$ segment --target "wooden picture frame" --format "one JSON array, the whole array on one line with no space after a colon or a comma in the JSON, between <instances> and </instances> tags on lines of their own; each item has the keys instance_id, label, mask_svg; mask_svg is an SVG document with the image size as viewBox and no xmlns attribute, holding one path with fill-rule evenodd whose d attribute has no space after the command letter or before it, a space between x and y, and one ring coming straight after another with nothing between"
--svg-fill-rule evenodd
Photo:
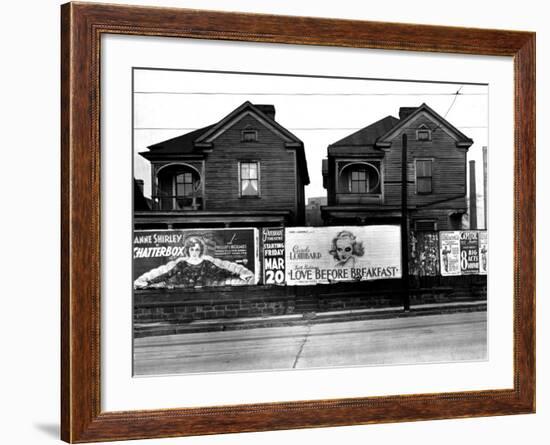
<instances>
[{"instance_id":1,"label":"wooden picture frame","mask_svg":"<svg viewBox=\"0 0 550 445\"><path fill-rule=\"evenodd\" d=\"M70 443L315 427L527 413L535 412L535 33L296 17L98 4L69 3L62 6L61 87L62 202L61 351L61 438ZM514 57L515 118L514 239L514 389L322 400L125 412L102 412L100 401L100 305L100 111L100 38L104 33L291 44L505 56Z\"/></svg>"}]
</instances>

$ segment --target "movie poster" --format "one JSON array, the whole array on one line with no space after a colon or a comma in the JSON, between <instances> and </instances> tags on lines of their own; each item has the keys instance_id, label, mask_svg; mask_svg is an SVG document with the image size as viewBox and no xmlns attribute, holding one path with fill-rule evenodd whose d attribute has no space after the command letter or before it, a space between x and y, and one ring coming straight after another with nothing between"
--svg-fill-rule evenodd
<instances>
[{"instance_id":1,"label":"movie poster","mask_svg":"<svg viewBox=\"0 0 550 445\"><path fill-rule=\"evenodd\" d=\"M411 231L409 234L409 274L417 276L435 276L439 274L439 236L438 232L425 232L421 231L415 232Z\"/></svg>"},{"instance_id":2,"label":"movie poster","mask_svg":"<svg viewBox=\"0 0 550 445\"><path fill-rule=\"evenodd\" d=\"M262 244L263 276L263 283L267 285L272 284L282 285L285 284L285 228L262 228Z\"/></svg>"},{"instance_id":3,"label":"movie poster","mask_svg":"<svg viewBox=\"0 0 550 445\"><path fill-rule=\"evenodd\" d=\"M479 234L479 273L485 275L487 274L488 262L487 254L488 252L488 248L487 231L480 231Z\"/></svg>"},{"instance_id":4,"label":"movie poster","mask_svg":"<svg viewBox=\"0 0 550 445\"><path fill-rule=\"evenodd\" d=\"M286 257L286 284L291 285L327 284L336 282L401 278L400 226L381 225L379 226L305 227L286 228L285 233Z\"/></svg>"},{"instance_id":5,"label":"movie poster","mask_svg":"<svg viewBox=\"0 0 550 445\"><path fill-rule=\"evenodd\" d=\"M259 280L259 259L258 230L253 228L237 229L196 229L135 231L133 241L134 275L134 285L135 289L158 288L196 288L228 285L232 286L257 284Z\"/></svg>"},{"instance_id":6,"label":"movie poster","mask_svg":"<svg viewBox=\"0 0 550 445\"><path fill-rule=\"evenodd\" d=\"M461 245L460 242L460 231L443 231L439 233L440 245L440 257L441 255L440 270L442 276L450 276L461 275L460 252Z\"/></svg>"},{"instance_id":7,"label":"movie poster","mask_svg":"<svg viewBox=\"0 0 550 445\"><path fill-rule=\"evenodd\" d=\"M461 272L463 275L474 274L479 274L479 254L478 231L472 231L464 231L460 232L460 250L461 248L460 256Z\"/></svg>"}]
</instances>

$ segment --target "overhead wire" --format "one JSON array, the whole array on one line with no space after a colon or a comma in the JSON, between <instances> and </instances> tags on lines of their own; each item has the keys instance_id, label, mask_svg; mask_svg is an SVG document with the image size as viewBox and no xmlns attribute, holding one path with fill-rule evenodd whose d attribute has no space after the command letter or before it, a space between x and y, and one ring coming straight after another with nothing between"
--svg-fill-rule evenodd
<instances>
[{"instance_id":1,"label":"overhead wire","mask_svg":"<svg viewBox=\"0 0 550 445\"><path fill-rule=\"evenodd\" d=\"M375 93L353 92L345 93L341 92L335 93L311 93L297 92L293 93L273 92L218 92L196 91L189 92L175 91L135 91L134 94L139 94L180 95L187 95L230 96L329 96L327 97L336 96L455 96L457 93L383 93ZM487 93L461 93L461 95L468 96L487 96Z\"/></svg>"}]
</instances>

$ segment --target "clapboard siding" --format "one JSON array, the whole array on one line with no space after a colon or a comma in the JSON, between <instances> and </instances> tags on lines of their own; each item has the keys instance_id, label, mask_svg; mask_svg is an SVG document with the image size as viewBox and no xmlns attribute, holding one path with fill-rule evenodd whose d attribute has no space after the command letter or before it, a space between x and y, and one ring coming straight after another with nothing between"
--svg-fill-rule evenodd
<instances>
[{"instance_id":1,"label":"clapboard siding","mask_svg":"<svg viewBox=\"0 0 550 445\"><path fill-rule=\"evenodd\" d=\"M382 161L383 179L383 198L382 206L395 206L401 204L401 173L402 135L407 133L408 141L407 177L408 183L408 199L409 205L425 205L453 197L466 195L466 149L458 148L454 139L441 128L432 132L432 141L416 141L416 128L418 127L415 122L414 128L405 129L393 138L391 147L386 152ZM432 194L418 194L416 187L416 160L427 159L432 160ZM329 206L339 203L336 198L335 167L338 157L332 156L329 159L329 168L327 189ZM422 119L417 124L422 125ZM432 122L430 126L435 127Z\"/></svg>"},{"instance_id":2,"label":"clapboard siding","mask_svg":"<svg viewBox=\"0 0 550 445\"><path fill-rule=\"evenodd\" d=\"M384 161L385 205L399 205L401 198L401 166L402 140L403 134L407 134L408 148L407 176L408 182L408 200L411 205L424 205L440 201L444 199L466 194L466 149L456 147L455 139L448 134L443 128L437 126L430 120L424 117L416 120L411 128L406 128L393 138L391 148L387 151ZM415 163L416 159L432 159L432 194L417 194L416 189L416 178ZM416 130L422 123L433 129L431 141L416 141Z\"/></svg>"},{"instance_id":3,"label":"clapboard siding","mask_svg":"<svg viewBox=\"0 0 550 445\"><path fill-rule=\"evenodd\" d=\"M410 229L414 231L415 227L414 224L416 220L430 220L435 222L437 230L458 230L462 229L461 218L454 218L449 216L449 208L436 208L431 207L414 210L409 212L410 222Z\"/></svg>"},{"instance_id":4,"label":"clapboard siding","mask_svg":"<svg viewBox=\"0 0 550 445\"><path fill-rule=\"evenodd\" d=\"M300 174L299 175L297 171L296 177L297 183L297 208L296 223L297 225L301 224L305 225L306 216L306 212L305 208L306 204L305 199L305 192L304 188L303 179Z\"/></svg>"},{"instance_id":5,"label":"clapboard siding","mask_svg":"<svg viewBox=\"0 0 550 445\"><path fill-rule=\"evenodd\" d=\"M294 150L285 148L285 141L278 135L264 126L252 116L248 115L233 125L214 140L212 152L208 153L205 164L205 198L207 210L292 210L294 221L299 213L297 199L298 191L296 159L296 154ZM256 161L260 162L260 198L241 198L239 191L239 161ZM243 129L255 129L258 133L258 142L242 142L241 135Z\"/></svg>"},{"instance_id":6,"label":"clapboard siding","mask_svg":"<svg viewBox=\"0 0 550 445\"><path fill-rule=\"evenodd\" d=\"M402 165L403 135L407 135L407 212L412 225L415 219L429 220L436 223L439 230L460 229L462 216L467 210L466 197L467 149L457 147L456 134L439 118L430 117L433 113L429 111L420 113L405 125L383 139L384 148L376 148L369 144L375 143L375 139L368 139L362 156L358 145L348 146L341 144L329 151L327 185L328 205L336 208L326 210L325 222L329 224L339 224L354 211L365 214L371 213L381 218L391 214L394 218L396 209L401 209L402 201ZM372 200L366 201L354 196L356 207L351 210L345 208L351 201L338 198L335 169L339 160L344 160L351 156L356 160L368 160L376 156L382 156L382 199L378 206ZM417 191L416 169L418 160L432 160L431 193L422 194ZM417 131L420 127L431 130L431 139L426 141L417 141ZM460 135L460 141L469 146L469 140ZM361 210L361 204L365 204L365 211ZM384 145L389 142L389 146Z\"/></svg>"}]
</instances>

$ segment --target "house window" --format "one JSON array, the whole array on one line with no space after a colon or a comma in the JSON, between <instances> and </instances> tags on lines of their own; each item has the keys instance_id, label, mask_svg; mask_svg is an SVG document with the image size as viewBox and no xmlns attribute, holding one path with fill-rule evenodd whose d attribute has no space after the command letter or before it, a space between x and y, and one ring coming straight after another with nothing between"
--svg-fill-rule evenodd
<instances>
[{"instance_id":1,"label":"house window","mask_svg":"<svg viewBox=\"0 0 550 445\"><path fill-rule=\"evenodd\" d=\"M176 197L180 198L189 197L193 196L194 192L194 183L192 173L188 172L179 174L175 177L175 181Z\"/></svg>"},{"instance_id":2,"label":"house window","mask_svg":"<svg viewBox=\"0 0 550 445\"><path fill-rule=\"evenodd\" d=\"M242 197L251 196L259 196L259 164L260 163L256 162L245 161L240 163L240 193Z\"/></svg>"},{"instance_id":3,"label":"house window","mask_svg":"<svg viewBox=\"0 0 550 445\"><path fill-rule=\"evenodd\" d=\"M427 194L432 193L432 160L416 160L416 178L417 194Z\"/></svg>"},{"instance_id":4,"label":"house window","mask_svg":"<svg viewBox=\"0 0 550 445\"><path fill-rule=\"evenodd\" d=\"M366 170L362 169L352 170L350 177L349 175L350 181L350 187L351 193L366 193L368 189L367 174Z\"/></svg>"},{"instance_id":5,"label":"house window","mask_svg":"<svg viewBox=\"0 0 550 445\"><path fill-rule=\"evenodd\" d=\"M380 194L380 176L378 168L370 163L362 162L352 162L345 164L340 168L339 172L338 193L369 194Z\"/></svg>"},{"instance_id":6,"label":"house window","mask_svg":"<svg viewBox=\"0 0 550 445\"><path fill-rule=\"evenodd\" d=\"M419 141L430 141L431 139L431 132L427 127L423 126L421 126L416 132L416 139Z\"/></svg>"},{"instance_id":7,"label":"house window","mask_svg":"<svg viewBox=\"0 0 550 445\"><path fill-rule=\"evenodd\" d=\"M254 142L258 140L258 135L256 130L243 130L242 133L242 139L241 137L242 142Z\"/></svg>"}]
</instances>

